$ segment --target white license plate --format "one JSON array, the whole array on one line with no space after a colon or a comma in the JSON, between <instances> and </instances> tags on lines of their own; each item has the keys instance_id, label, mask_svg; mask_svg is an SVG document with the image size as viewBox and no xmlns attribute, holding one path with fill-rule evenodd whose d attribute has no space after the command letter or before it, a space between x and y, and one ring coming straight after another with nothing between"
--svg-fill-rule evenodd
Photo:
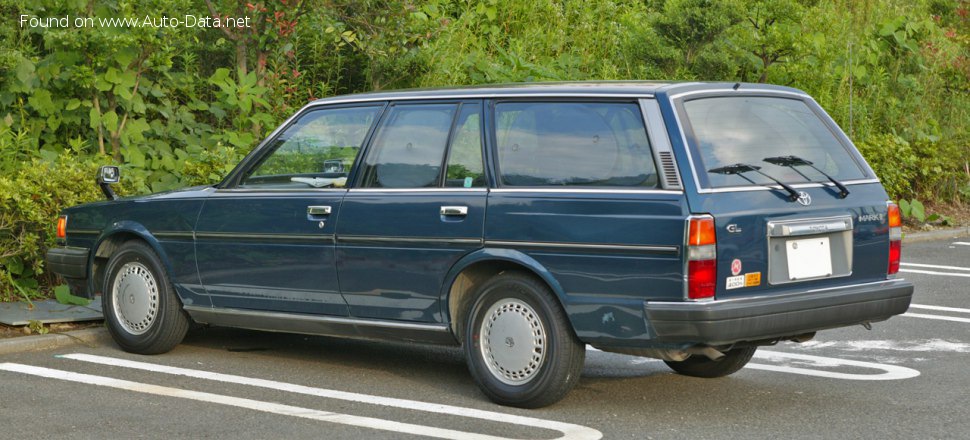
<instances>
[{"instance_id":1,"label":"white license plate","mask_svg":"<svg viewBox=\"0 0 970 440\"><path fill-rule=\"evenodd\" d=\"M786 244L789 280L794 280L832 276L832 264L829 237L814 238L797 240L788 240Z\"/></svg>"}]
</instances>

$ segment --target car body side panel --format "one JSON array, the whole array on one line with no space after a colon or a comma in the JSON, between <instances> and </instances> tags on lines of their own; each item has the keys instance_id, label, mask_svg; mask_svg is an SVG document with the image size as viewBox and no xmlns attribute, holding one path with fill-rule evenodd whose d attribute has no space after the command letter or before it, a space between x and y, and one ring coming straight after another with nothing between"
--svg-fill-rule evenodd
<instances>
[{"instance_id":1,"label":"car body side panel","mask_svg":"<svg viewBox=\"0 0 970 440\"><path fill-rule=\"evenodd\" d=\"M89 272L95 257L95 251L102 243L118 234L132 234L144 240L156 251L169 273L174 286L184 304L210 306L209 299L201 287L196 266L192 229L209 190L202 189L156 195L148 197L94 203L71 208L65 211L68 216L68 245L91 248ZM94 285L93 274L88 274L89 289ZM102 292L92 290L96 295Z\"/></svg>"},{"instance_id":2,"label":"car body side panel","mask_svg":"<svg viewBox=\"0 0 970 440\"><path fill-rule=\"evenodd\" d=\"M683 193L671 191L621 193L569 191L537 191L494 191L490 194L484 244L489 248L504 247L512 248L534 260L556 280L564 292L563 303L578 336L587 343L603 339L637 340L648 337L641 312L644 300L670 301L683 299L683 266L682 251L685 211Z\"/></svg>"}]
</instances>

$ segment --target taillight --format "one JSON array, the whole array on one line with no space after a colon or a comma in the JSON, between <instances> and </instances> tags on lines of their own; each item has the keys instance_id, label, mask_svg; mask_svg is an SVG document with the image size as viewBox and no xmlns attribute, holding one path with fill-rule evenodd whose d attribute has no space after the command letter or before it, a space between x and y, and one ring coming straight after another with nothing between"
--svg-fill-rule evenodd
<instances>
[{"instance_id":1,"label":"taillight","mask_svg":"<svg viewBox=\"0 0 970 440\"><path fill-rule=\"evenodd\" d=\"M61 240L66 239L67 216L63 215L58 217L56 227L56 238Z\"/></svg>"},{"instance_id":2,"label":"taillight","mask_svg":"<svg viewBox=\"0 0 970 440\"><path fill-rule=\"evenodd\" d=\"M717 283L716 240L714 218L710 216L702 216L689 218L688 234L686 250L688 263L687 268L687 298L692 300L709 299L714 297Z\"/></svg>"},{"instance_id":3,"label":"taillight","mask_svg":"<svg viewBox=\"0 0 970 440\"><path fill-rule=\"evenodd\" d=\"M893 275L898 273L900 264L901 254L902 224L899 206L890 202L888 206L889 240L889 255L887 275Z\"/></svg>"}]
</instances>

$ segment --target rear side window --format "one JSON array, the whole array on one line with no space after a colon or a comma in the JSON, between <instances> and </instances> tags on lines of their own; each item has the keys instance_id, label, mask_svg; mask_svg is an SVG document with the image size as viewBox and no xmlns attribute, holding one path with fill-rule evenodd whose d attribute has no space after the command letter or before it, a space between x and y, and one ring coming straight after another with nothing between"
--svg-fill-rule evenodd
<instances>
[{"instance_id":1,"label":"rear side window","mask_svg":"<svg viewBox=\"0 0 970 440\"><path fill-rule=\"evenodd\" d=\"M656 187L658 183L656 170L639 106L633 103L536 102L507 102L496 104L496 129L498 158L502 184L508 186Z\"/></svg>"},{"instance_id":2,"label":"rear side window","mask_svg":"<svg viewBox=\"0 0 970 440\"><path fill-rule=\"evenodd\" d=\"M773 184L770 179L755 173L747 173L730 175L707 172L712 169L740 163L762 167L761 171L787 183L828 182L827 178L807 166L791 167L766 163L765 158L793 155L810 162L816 167L838 180L864 179L864 172L845 147L812 109L804 102L797 99L749 96L701 98L684 102L683 106L693 137L691 144L694 153L698 175L706 175L711 187L716 187Z\"/></svg>"},{"instance_id":3,"label":"rear side window","mask_svg":"<svg viewBox=\"0 0 970 440\"><path fill-rule=\"evenodd\" d=\"M421 188L438 186L445 150L458 104L395 105L389 112L385 122L381 126L364 162L362 188Z\"/></svg>"}]
</instances>

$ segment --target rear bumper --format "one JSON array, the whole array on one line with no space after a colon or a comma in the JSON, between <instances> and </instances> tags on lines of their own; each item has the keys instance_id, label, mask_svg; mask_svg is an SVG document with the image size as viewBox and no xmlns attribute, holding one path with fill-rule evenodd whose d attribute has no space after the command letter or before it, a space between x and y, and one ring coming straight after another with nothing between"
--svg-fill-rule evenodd
<instances>
[{"instance_id":1,"label":"rear bumper","mask_svg":"<svg viewBox=\"0 0 970 440\"><path fill-rule=\"evenodd\" d=\"M879 282L806 292L792 295L745 298L697 303L687 302L646 302L644 306L646 323L653 342L672 343L691 343L711 345L725 345L738 342L777 339L827 329L885 320L892 316L903 313L908 309L914 289L912 284L904 280L888 280Z\"/></svg>"}]
</instances>

